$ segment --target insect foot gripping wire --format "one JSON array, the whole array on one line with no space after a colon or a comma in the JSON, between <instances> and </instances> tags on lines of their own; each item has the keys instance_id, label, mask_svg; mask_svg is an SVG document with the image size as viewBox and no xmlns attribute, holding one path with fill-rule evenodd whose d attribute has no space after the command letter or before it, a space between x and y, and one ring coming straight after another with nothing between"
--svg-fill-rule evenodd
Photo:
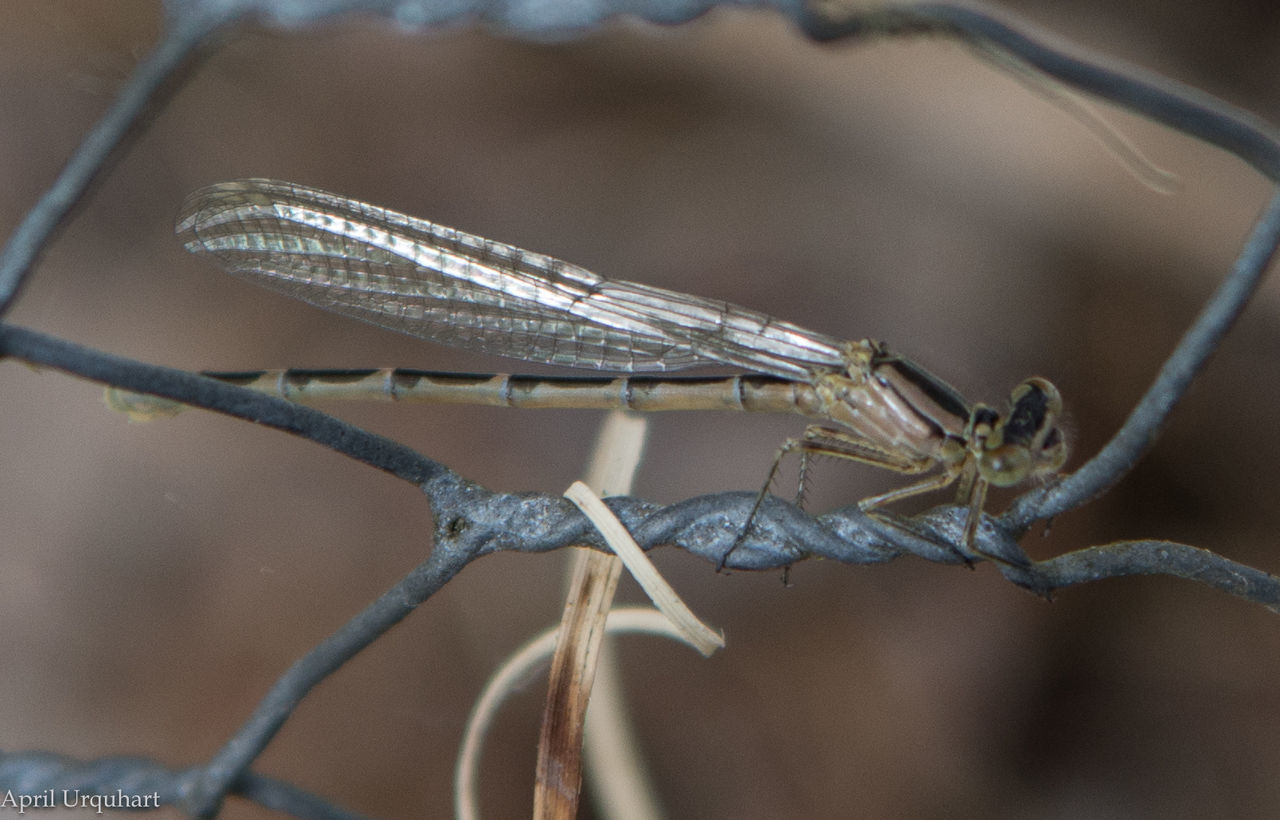
<instances>
[{"instance_id":1,"label":"insect foot gripping wire","mask_svg":"<svg viewBox=\"0 0 1280 820\"><path fill-rule=\"evenodd\" d=\"M570 263L305 186L266 179L248 179L211 185L187 196L175 230L190 252L211 257L233 274L325 309L423 339L530 362L626 374L617 378L551 379L503 375L482 376L405 371L349 371L328 384L311 373L246 374L255 388L270 383L329 399L350 388L373 385L381 399L465 402L512 407L792 412L820 421L782 446L737 540L720 561L722 568L750 526L785 455L834 455L911 475L936 474L862 502L864 510L957 483L959 503L967 507L963 546L972 546L989 486L1005 487L1057 473L1066 458L1066 445L1057 423L1062 401L1050 382L1034 377L1013 390L1008 416L969 402L947 383L874 340L843 341L740 306L632 282L610 280ZM735 368L743 374L723 379L659 377L652 374L708 365Z\"/></svg>"},{"instance_id":2,"label":"insect foot gripping wire","mask_svg":"<svg viewBox=\"0 0 1280 820\"><path fill-rule=\"evenodd\" d=\"M889 352L882 343L867 340L857 343L871 353L859 356L850 342L848 374L824 377L815 384L820 406L811 414L843 422L843 426L810 425L799 438L788 439L777 452L766 479L734 544L721 559L721 569L746 535L786 455L797 452L802 456L797 502L803 497L808 458L818 454L863 462L912 476L937 470L936 475L861 501L859 507L868 512L892 502L957 484L956 502L967 509L961 544L972 549L989 486L1008 487L1053 476L1062 468L1067 456L1067 444L1058 423L1063 407L1058 390L1044 378L1034 377L1017 386L1010 395L1008 415L1002 417L986 404L969 404L954 388L912 361ZM879 421L868 415L876 410L892 412ZM873 405L860 400L873 393L880 399ZM981 555L1003 563L1001 556Z\"/></svg>"}]
</instances>

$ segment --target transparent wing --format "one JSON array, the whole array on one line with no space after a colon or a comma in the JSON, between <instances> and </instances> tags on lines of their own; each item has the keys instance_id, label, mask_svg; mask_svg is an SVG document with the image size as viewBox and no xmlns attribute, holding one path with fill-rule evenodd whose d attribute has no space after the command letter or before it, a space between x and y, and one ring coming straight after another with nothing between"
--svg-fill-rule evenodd
<instances>
[{"instance_id":1,"label":"transparent wing","mask_svg":"<svg viewBox=\"0 0 1280 820\"><path fill-rule=\"evenodd\" d=\"M185 201L176 230L190 252L214 256L228 271L319 307L428 340L533 362L628 372L659 372L712 363L787 378L806 378L818 371L841 368L844 358L842 342L739 306L630 282L607 280L572 264L346 198L286 182L252 179L217 184L192 193Z\"/></svg>"}]
</instances>

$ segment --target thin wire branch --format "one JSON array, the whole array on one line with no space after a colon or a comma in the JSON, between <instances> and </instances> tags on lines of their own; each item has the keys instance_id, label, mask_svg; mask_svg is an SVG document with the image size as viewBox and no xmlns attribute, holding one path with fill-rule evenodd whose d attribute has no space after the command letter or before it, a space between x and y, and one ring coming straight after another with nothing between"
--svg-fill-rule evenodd
<instances>
[{"instance_id":1,"label":"thin wire branch","mask_svg":"<svg viewBox=\"0 0 1280 820\"><path fill-rule=\"evenodd\" d=\"M1275 129L1253 115L1212 96L1169 79L1072 46L1068 48L1051 45L1046 34L1033 36L1025 22L1015 27L992 11L962 4L940 3L878 5L868 8L859 3L837 0L807 4L800 23L808 35L819 41L850 41L866 37L930 34L977 42L1008 54L1054 80L1233 153L1272 181L1280 181L1280 138Z\"/></svg>"},{"instance_id":2,"label":"thin wire branch","mask_svg":"<svg viewBox=\"0 0 1280 820\"><path fill-rule=\"evenodd\" d=\"M464 22L480 21L502 31L504 35L535 40L564 39L600 26L611 18L625 15L658 24L671 25L689 21L719 6L771 7L788 16L797 17L797 3L792 0L590 0L586 2L531 2L525 0L320 0L167 0L170 15L193 15L230 20L251 16L262 23L287 28L297 28L357 14L388 19L400 27L426 29Z\"/></svg>"},{"instance_id":3,"label":"thin wire branch","mask_svg":"<svg viewBox=\"0 0 1280 820\"><path fill-rule=\"evenodd\" d=\"M314 647L283 675L260 702L253 714L202 770L183 800L184 807L197 817L211 817L216 813L227 790L246 773L250 764L262 751L309 692L323 680L409 614L457 574L476 555L455 549L437 547L431 551L429 558L340 629Z\"/></svg>"},{"instance_id":4,"label":"thin wire branch","mask_svg":"<svg viewBox=\"0 0 1280 820\"><path fill-rule=\"evenodd\" d=\"M168 29L155 49L138 66L107 111L88 133L50 187L28 212L0 251L0 316L5 314L17 296L24 280L55 233L141 118L160 98L162 89L186 61L199 42L220 24L219 20L189 15Z\"/></svg>"},{"instance_id":5,"label":"thin wire branch","mask_svg":"<svg viewBox=\"0 0 1280 820\"><path fill-rule=\"evenodd\" d=\"M200 375L116 356L31 330L0 323L0 356L8 356L135 392L145 393L204 408L308 438L338 452L415 484L421 484L448 470L444 466L422 456L404 445L348 425L333 417L313 409L242 390L227 391L218 383Z\"/></svg>"},{"instance_id":6,"label":"thin wire branch","mask_svg":"<svg viewBox=\"0 0 1280 820\"><path fill-rule=\"evenodd\" d=\"M1190 580L1265 606L1280 615L1280 579L1275 576L1225 559L1207 550L1180 543L1152 540L1119 542L1088 548L1039 562L1035 565L1055 590L1104 578L1138 575L1164 575Z\"/></svg>"},{"instance_id":7,"label":"thin wire branch","mask_svg":"<svg viewBox=\"0 0 1280 820\"><path fill-rule=\"evenodd\" d=\"M1280 195L1279 191L1259 219L1227 278L1220 285L1159 371L1158 375L1120 429L1098 454L1075 473L1052 485L1021 495L1001 518L1002 524L1014 531L1025 530L1034 520L1049 518L1085 503L1103 493L1122 478L1140 459L1152 445L1172 410L1256 291L1280 243Z\"/></svg>"}]
</instances>

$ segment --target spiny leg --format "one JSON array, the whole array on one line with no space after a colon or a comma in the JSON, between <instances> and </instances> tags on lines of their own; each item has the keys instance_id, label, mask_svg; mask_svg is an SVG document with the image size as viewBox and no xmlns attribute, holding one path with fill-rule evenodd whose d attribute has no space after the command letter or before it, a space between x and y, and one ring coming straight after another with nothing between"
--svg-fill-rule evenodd
<instances>
[{"instance_id":1,"label":"spiny leg","mask_svg":"<svg viewBox=\"0 0 1280 820\"><path fill-rule=\"evenodd\" d=\"M890 503L911 497L943 489L962 478L965 472L959 465L946 468L936 476L859 501L859 507L865 512L871 512ZM973 564L969 556L962 550L949 543L945 545L971 568ZM967 547L971 544L967 536L962 543ZM895 526L899 526L890 519L880 518Z\"/></svg>"},{"instance_id":2,"label":"spiny leg","mask_svg":"<svg viewBox=\"0 0 1280 820\"><path fill-rule=\"evenodd\" d=\"M808 467L807 460L810 455L826 455L858 461L906 474L919 474L934 467L934 461L926 458L914 458L890 451L876 445L843 429L813 425L806 428L802 436L786 440L776 454L765 481L753 504L735 541L722 557L717 571L724 569L728 559L750 530L753 521L775 479L783 459L792 452L800 451L802 456L800 484L797 501L803 492L803 484ZM911 495L931 489L934 479L930 479L922 489L909 489L904 495ZM896 491L877 498L886 500L899 495ZM937 486L943 486L955 479L953 475Z\"/></svg>"},{"instance_id":3,"label":"spiny leg","mask_svg":"<svg viewBox=\"0 0 1280 820\"><path fill-rule=\"evenodd\" d=\"M906 486L897 488L881 494L864 499L859 502L859 507L866 511L874 509L907 498L943 489L955 482L962 472L956 469L945 469L937 475Z\"/></svg>"},{"instance_id":4,"label":"spiny leg","mask_svg":"<svg viewBox=\"0 0 1280 820\"><path fill-rule=\"evenodd\" d=\"M1009 563L997 557L983 551L973 544L983 511L987 494L988 482L979 478L975 480L969 490L966 520L963 535L963 542L966 547L970 547L984 556L1001 563Z\"/></svg>"},{"instance_id":5,"label":"spiny leg","mask_svg":"<svg viewBox=\"0 0 1280 820\"><path fill-rule=\"evenodd\" d=\"M784 441L778 450L768 472L764 483L757 495L744 521L743 525L731 546L722 556L717 567L717 572L724 570L728 559L744 539L749 532L756 515L768 493L775 479L783 459L789 454L803 447L804 439L791 438Z\"/></svg>"},{"instance_id":6,"label":"spiny leg","mask_svg":"<svg viewBox=\"0 0 1280 820\"><path fill-rule=\"evenodd\" d=\"M794 504L799 508L803 508L803 504L806 492L806 488L811 460L811 455L813 451L805 448L801 448L800 453L800 459L796 491L794 499Z\"/></svg>"}]
</instances>

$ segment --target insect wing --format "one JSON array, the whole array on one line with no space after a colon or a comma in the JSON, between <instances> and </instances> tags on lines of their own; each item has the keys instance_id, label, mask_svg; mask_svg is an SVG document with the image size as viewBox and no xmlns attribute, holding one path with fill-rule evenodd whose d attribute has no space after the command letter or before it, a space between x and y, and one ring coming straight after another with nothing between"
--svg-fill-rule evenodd
<instances>
[{"instance_id":1,"label":"insect wing","mask_svg":"<svg viewBox=\"0 0 1280 820\"><path fill-rule=\"evenodd\" d=\"M319 307L428 340L527 361L626 372L659 372L703 365L726 365L787 378L807 378L818 370L841 367L844 350L838 340L726 303L631 282L607 280L572 264L385 209L290 183L254 179L216 184L188 196L176 229L190 251L214 256L229 271Z\"/></svg>"}]
</instances>

